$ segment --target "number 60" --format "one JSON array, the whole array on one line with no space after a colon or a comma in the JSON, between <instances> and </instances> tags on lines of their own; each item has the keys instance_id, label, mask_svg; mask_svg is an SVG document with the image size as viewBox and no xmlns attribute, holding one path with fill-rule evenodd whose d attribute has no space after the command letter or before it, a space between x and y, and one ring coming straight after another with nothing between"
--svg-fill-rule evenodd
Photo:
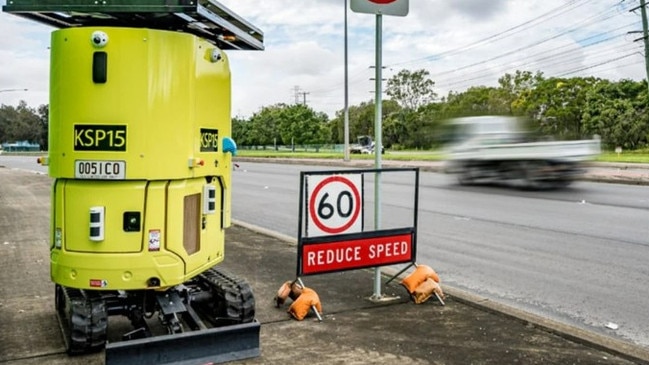
<instances>
[{"instance_id":1,"label":"number 60","mask_svg":"<svg viewBox=\"0 0 649 365\"><path fill-rule=\"evenodd\" d=\"M353 211L353 197L349 191L341 191L338 195L336 199L336 209L334 209L334 206L326 200L329 198L329 193L325 193L319 201L317 210L318 216L324 219L328 219L332 217L336 212L339 217L346 218L350 216ZM347 204L346 210L343 210L343 199L345 199Z\"/></svg>"}]
</instances>

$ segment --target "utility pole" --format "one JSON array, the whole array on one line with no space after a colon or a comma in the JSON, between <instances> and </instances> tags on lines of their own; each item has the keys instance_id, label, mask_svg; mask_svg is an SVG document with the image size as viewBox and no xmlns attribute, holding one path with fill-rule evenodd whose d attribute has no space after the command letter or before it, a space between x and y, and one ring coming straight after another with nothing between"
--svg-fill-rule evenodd
<instances>
[{"instance_id":1,"label":"utility pole","mask_svg":"<svg viewBox=\"0 0 649 365\"><path fill-rule=\"evenodd\" d=\"M308 92L302 91L300 87L297 85L293 87L294 101L295 104L300 104L300 99L302 99L302 104L306 106L306 95L311 94Z\"/></svg>"},{"instance_id":2,"label":"utility pole","mask_svg":"<svg viewBox=\"0 0 649 365\"><path fill-rule=\"evenodd\" d=\"M640 0L640 4L642 19L643 31L643 35L645 54L645 63L647 79L648 86L649 88L649 44L648 25L646 8L645 4L645 0Z\"/></svg>"},{"instance_id":3,"label":"utility pole","mask_svg":"<svg viewBox=\"0 0 649 365\"><path fill-rule=\"evenodd\" d=\"M300 92L301 96L302 94L303 101L303 105L307 106L306 99L306 95L311 94L308 92Z\"/></svg>"},{"instance_id":4,"label":"utility pole","mask_svg":"<svg viewBox=\"0 0 649 365\"><path fill-rule=\"evenodd\" d=\"M633 12L639 8L641 11L642 22L643 28L642 33L642 37L634 40L634 42L642 39L644 43L644 49L645 63L647 82L649 88L649 35L647 15L646 6L646 0L640 0L640 6L633 8L628 11ZM631 33L640 33L640 31L632 31Z\"/></svg>"},{"instance_id":5,"label":"utility pole","mask_svg":"<svg viewBox=\"0 0 649 365\"><path fill-rule=\"evenodd\" d=\"M300 87L296 85L296 86L293 87L293 91L294 95L295 104L299 104L300 91Z\"/></svg>"},{"instance_id":6,"label":"utility pole","mask_svg":"<svg viewBox=\"0 0 649 365\"><path fill-rule=\"evenodd\" d=\"M347 8L348 4L347 0L345 0L344 3L344 70L344 147L343 160L347 162L350 161L349 150L349 116L348 99L349 101L348 90L349 86L348 85L348 17Z\"/></svg>"}]
</instances>

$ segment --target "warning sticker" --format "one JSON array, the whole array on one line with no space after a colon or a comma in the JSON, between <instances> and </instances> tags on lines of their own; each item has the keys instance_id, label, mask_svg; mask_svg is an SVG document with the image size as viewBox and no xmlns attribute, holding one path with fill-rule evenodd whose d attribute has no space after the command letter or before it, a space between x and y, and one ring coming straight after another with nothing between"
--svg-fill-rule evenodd
<instances>
[{"instance_id":1,"label":"warning sticker","mask_svg":"<svg viewBox=\"0 0 649 365\"><path fill-rule=\"evenodd\" d=\"M151 251L159 251L160 249L161 231L158 229L149 230L148 246L148 250Z\"/></svg>"}]
</instances>

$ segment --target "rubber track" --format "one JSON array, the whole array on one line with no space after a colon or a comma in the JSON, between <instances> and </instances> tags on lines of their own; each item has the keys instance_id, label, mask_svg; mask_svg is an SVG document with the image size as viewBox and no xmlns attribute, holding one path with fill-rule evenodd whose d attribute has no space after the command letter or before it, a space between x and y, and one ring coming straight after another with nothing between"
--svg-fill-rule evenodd
<instances>
[{"instance_id":1,"label":"rubber track","mask_svg":"<svg viewBox=\"0 0 649 365\"><path fill-rule=\"evenodd\" d=\"M104 301L98 293L91 291L86 291L72 288L60 287L65 300L65 304L63 308L58 308L58 314L67 326L64 336L66 336L66 346L69 354L79 354L101 350L105 347L108 321L108 316L106 306Z\"/></svg>"},{"instance_id":2,"label":"rubber track","mask_svg":"<svg viewBox=\"0 0 649 365\"><path fill-rule=\"evenodd\" d=\"M221 322L226 322L222 324L243 323L248 323L254 321L255 311L255 302L252 289L246 281L222 269L212 268L197 276L201 282L209 287L215 301L222 301L219 306L219 309L215 310L213 314L216 326Z\"/></svg>"}]
</instances>

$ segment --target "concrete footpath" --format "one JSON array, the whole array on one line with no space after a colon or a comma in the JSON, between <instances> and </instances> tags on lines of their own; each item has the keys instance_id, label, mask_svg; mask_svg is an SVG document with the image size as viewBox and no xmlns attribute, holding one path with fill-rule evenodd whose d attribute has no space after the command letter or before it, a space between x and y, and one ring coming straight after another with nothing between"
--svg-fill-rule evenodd
<instances>
[{"instance_id":1,"label":"concrete footpath","mask_svg":"<svg viewBox=\"0 0 649 365\"><path fill-rule=\"evenodd\" d=\"M282 282L296 278L296 245L238 224L228 230L226 237L226 258L222 266L248 280L255 292L257 317L261 324L261 357L233 362L239 364L564 364L649 364L649 350L588 333L505 307L444 286L442 273L442 285L448 296L444 307L435 299L419 305L414 304L396 280L383 288L383 294L400 297L393 301L377 303L368 300L373 288L373 270L361 270L313 276L303 278L305 285L316 290L322 302L324 314L322 323L312 315L302 322L291 319L286 312L288 305L278 309L274 305L273 298ZM0 167L0 364L15 365L50 364L103 364L103 353L70 358L65 354L54 311L54 289L49 277L49 200L50 178L44 175Z\"/></svg>"}]
</instances>

